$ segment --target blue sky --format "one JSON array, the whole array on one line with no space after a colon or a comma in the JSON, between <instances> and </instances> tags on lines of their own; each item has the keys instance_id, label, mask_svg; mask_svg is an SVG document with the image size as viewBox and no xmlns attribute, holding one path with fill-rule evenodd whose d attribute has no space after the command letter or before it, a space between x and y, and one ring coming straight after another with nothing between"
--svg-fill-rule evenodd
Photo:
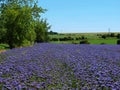
<instances>
[{"instance_id":1,"label":"blue sky","mask_svg":"<svg viewBox=\"0 0 120 90\"><path fill-rule=\"evenodd\" d=\"M51 30L56 32L63 33L67 33L90 32L108 32L108 28L110 28L110 31L113 32L120 32L120 0L39 0L39 4L38 5L48 10L45 14L42 15L43 18L47 18L47 19L51 26L52 24Z\"/></svg>"}]
</instances>

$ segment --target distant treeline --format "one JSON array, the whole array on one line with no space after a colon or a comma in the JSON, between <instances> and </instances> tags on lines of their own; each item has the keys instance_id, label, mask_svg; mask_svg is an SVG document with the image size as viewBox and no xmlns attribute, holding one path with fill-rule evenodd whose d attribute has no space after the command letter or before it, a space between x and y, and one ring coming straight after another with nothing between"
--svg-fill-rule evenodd
<instances>
[{"instance_id":1,"label":"distant treeline","mask_svg":"<svg viewBox=\"0 0 120 90\"><path fill-rule=\"evenodd\" d=\"M51 31L47 33L51 34L49 35L57 35L59 33Z\"/></svg>"},{"instance_id":2,"label":"distant treeline","mask_svg":"<svg viewBox=\"0 0 120 90\"><path fill-rule=\"evenodd\" d=\"M78 37L74 37L68 36L69 37L66 36L61 38L55 37L51 38L51 41L65 41L74 40L78 40L89 39L85 36L83 35ZM96 35L100 38L106 39L107 38L111 38L109 37L113 38L117 38L120 39L120 34L118 33L119 34L111 33L109 34L98 34ZM54 34L52 35L57 34L59 33L56 32L49 32L49 34ZM63 35L64 35L64 34L63 33Z\"/></svg>"},{"instance_id":3,"label":"distant treeline","mask_svg":"<svg viewBox=\"0 0 120 90\"><path fill-rule=\"evenodd\" d=\"M50 32L51 36L52 34L53 36L51 39L50 37L50 41L73 41L74 44L74 41L80 41L80 44L89 44L91 43L87 41L90 41L88 40L92 38L88 38L88 37L84 35L80 35L76 37L77 36L73 36L72 33L70 37L70 34L68 37L67 35L69 34L59 34L55 32ZM117 44L119 44L120 34L120 33L115 34L117 33L107 33L109 34L105 33L107 34L96 34L96 36L91 39L96 39L98 36L98 39L105 39L109 38L107 39L114 38L119 39L117 40ZM56 34L60 36L63 36L61 37L56 37L58 36L54 37L54 35L56 35ZM102 43L100 44L104 44L106 43Z\"/></svg>"},{"instance_id":4,"label":"distant treeline","mask_svg":"<svg viewBox=\"0 0 120 90\"><path fill-rule=\"evenodd\" d=\"M97 34L97 36L99 36L101 38L105 39L111 37L115 37L119 39L120 39L120 33L116 34L117 33L109 33L107 34Z\"/></svg>"},{"instance_id":5,"label":"distant treeline","mask_svg":"<svg viewBox=\"0 0 120 90\"><path fill-rule=\"evenodd\" d=\"M81 40L86 39L88 38L84 36L80 37L72 38L74 37L67 36L69 37L57 38L52 38L49 40L54 41L66 41L77 40Z\"/></svg>"}]
</instances>

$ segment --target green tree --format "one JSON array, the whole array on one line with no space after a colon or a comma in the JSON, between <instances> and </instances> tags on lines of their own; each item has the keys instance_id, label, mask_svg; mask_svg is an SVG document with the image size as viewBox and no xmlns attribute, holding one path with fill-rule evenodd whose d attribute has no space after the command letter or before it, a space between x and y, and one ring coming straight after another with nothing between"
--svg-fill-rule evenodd
<instances>
[{"instance_id":1,"label":"green tree","mask_svg":"<svg viewBox=\"0 0 120 90\"><path fill-rule=\"evenodd\" d=\"M38 1L32 0L0 0L0 18L1 20L0 25L2 22L2 26L4 27L0 27L1 28L4 28L5 36L6 37L5 42L9 44L10 48L18 47L23 45L27 42L28 43L33 44L36 38L36 30L35 32L36 25L36 21L39 17L40 19L40 14L45 12L47 10L40 8L42 7L38 7L37 2ZM43 33L42 35L41 33L41 37L44 37ZM0 32L1 34L3 29L1 29ZM43 25L45 24L41 24ZM41 26L43 27L45 26Z\"/></svg>"},{"instance_id":2,"label":"green tree","mask_svg":"<svg viewBox=\"0 0 120 90\"><path fill-rule=\"evenodd\" d=\"M0 43L5 43L6 37L5 38L6 32L7 31L3 28L0 28Z\"/></svg>"},{"instance_id":3,"label":"green tree","mask_svg":"<svg viewBox=\"0 0 120 90\"><path fill-rule=\"evenodd\" d=\"M120 39L120 33L118 33L117 36L118 39Z\"/></svg>"},{"instance_id":4,"label":"green tree","mask_svg":"<svg viewBox=\"0 0 120 90\"><path fill-rule=\"evenodd\" d=\"M47 20L40 19L42 20L37 20L36 23L35 27L36 37L36 42L39 42L37 43L42 42L47 42L49 39L48 34L48 30L52 27L48 24L50 23L47 23Z\"/></svg>"}]
</instances>

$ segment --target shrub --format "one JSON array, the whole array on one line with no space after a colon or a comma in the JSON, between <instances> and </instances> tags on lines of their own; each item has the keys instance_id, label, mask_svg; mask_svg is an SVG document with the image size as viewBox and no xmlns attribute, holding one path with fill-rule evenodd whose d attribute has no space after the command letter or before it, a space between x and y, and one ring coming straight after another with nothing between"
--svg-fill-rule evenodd
<instances>
[{"instance_id":1,"label":"shrub","mask_svg":"<svg viewBox=\"0 0 120 90\"><path fill-rule=\"evenodd\" d=\"M106 39L108 37L105 35L100 36L104 39Z\"/></svg>"},{"instance_id":2,"label":"shrub","mask_svg":"<svg viewBox=\"0 0 120 90\"><path fill-rule=\"evenodd\" d=\"M103 42L103 43L100 44L102 45L107 44Z\"/></svg>"},{"instance_id":3,"label":"shrub","mask_svg":"<svg viewBox=\"0 0 120 90\"><path fill-rule=\"evenodd\" d=\"M119 44L120 46L120 38L118 41L117 39L117 44Z\"/></svg>"},{"instance_id":4,"label":"shrub","mask_svg":"<svg viewBox=\"0 0 120 90\"><path fill-rule=\"evenodd\" d=\"M75 40L81 40L81 37L76 37Z\"/></svg>"},{"instance_id":5,"label":"shrub","mask_svg":"<svg viewBox=\"0 0 120 90\"><path fill-rule=\"evenodd\" d=\"M80 44L91 44L87 41L89 40L84 40L80 41Z\"/></svg>"},{"instance_id":6,"label":"shrub","mask_svg":"<svg viewBox=\"0 0 120 90\"><path fill-rule=\"evenodd\" d=\"M117 34L117 38L120 39L120 34Z\"/></svg>"},{"instance_id":7,"label":"shrub","mask_svg":"<svg viewBox=\"0 0 120 90\"><path fill-rule=\"evenodd\" d=\"M57 38L52 38L51 41L59 41L59 39Z\"/></svg>"},{"instance_id":8,"label":"shrub","mask_svg":"<svg viewBox=\"0 0 120 90\"><path fill-rule=\"evenodd\" d=\"M115 33L111 33L110 36L111 37L115 37Z\"/></svg>"},{"instance_id":9,"label":"shrub","mask_svg":"<svg viewBox=\"0 0 120 90\"><path fill-rule=\"evenodd\" d=\"M72 41L72 44L79 44L76 42Z\"/></svg>"},{"instance_id":10,"label":"shrub","mask_svg":"<svg viewBox=\"0 0 120 90\"><path fill-rule=\"evenodd\" d=\"M82 41L83 40L88 38L84 36L81 36Z\"/></svg>"}]
</instances>

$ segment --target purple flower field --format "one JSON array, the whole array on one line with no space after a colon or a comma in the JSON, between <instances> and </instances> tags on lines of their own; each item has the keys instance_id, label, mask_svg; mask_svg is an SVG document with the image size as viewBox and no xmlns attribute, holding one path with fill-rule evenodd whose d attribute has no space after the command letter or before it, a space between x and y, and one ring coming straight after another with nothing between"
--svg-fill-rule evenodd
<instances>
[{"instance_id":1,"label":"purple flower field","mask_svg":"<svg viewBox=\"0 0 120 90\"><path fill-rule=\"evenodd\" d=\"M18 48L10 50L7 51L0 54L0 90L119 90L120 88L120 46L118 45L85 45L65 44L58 44L42 43L40 44L36 44L32 47Z\"/></svg>"}]
</instances>

